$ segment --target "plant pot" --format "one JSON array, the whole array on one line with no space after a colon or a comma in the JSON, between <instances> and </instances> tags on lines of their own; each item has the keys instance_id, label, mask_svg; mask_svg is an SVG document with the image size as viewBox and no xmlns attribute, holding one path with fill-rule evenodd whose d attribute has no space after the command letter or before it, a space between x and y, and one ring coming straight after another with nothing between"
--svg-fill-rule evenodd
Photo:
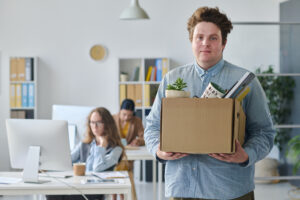
<instances>
[{"instance_id":1,"label":"plant pot","mask_svg":"<svg viewBox=\"0 0 300 200\"><path fill-rule=\"evenodd\" d=\"M170 90L165 90L165 94L166 98L186 98L190 97L190 92L186 91Z\"/></svg>"}]
</instances>

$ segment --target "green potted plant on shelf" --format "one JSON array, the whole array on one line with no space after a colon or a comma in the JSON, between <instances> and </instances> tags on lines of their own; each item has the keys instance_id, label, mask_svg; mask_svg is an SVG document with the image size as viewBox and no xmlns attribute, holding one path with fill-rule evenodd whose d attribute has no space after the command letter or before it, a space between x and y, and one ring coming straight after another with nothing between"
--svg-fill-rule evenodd
<instances>
[{"instance_id":1,"label":"green potted plant on shelf","mask_svg":"<svg viewBox=\"0 0 300 200\"><path fill-rule=\"evenodd\" d=\"M178 78L173 84L168 84L165 92L165 96L168 98L181 97L190 97L190 92L182 90L187 87L187 85L183 80L182 78Z\"/></svg>"},{"instance_id":2,"label":"green potted plant on shelf","mask_svg":"<svg viewBox=\"0 0 300 200\"><path fill-rule=\"evenodd\" d=\"M293 174L296 174L300 168L300 135L297 135L290 139L288 143L288 149L286 153L286 156L291 159L292 162L294 166L293 167Z\"/></svg>"}]
</instances>

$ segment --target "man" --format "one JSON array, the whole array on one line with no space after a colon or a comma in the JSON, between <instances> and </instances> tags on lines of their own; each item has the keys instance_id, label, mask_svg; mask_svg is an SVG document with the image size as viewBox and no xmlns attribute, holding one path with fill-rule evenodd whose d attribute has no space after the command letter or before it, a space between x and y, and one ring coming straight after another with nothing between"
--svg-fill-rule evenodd
<instances>
[{"instance_id":1,"label":"man","mask_svg":"<svg viewBox=\"0 0 300 200\"><path fill-rule=\"evenodd\" d=\"M227 34L232 30L232 25L225 14L221 13L218 8L211 8L203 7L196 10L190 18L188 22L189 37L195 59L194 63L185 65L177 68L169 72L164 78L160 86L154 103L151 112L147 118L145 133L145 141L148 149L160 161L166 163L165 176L165 193L167 197L172 197L177 200L182 199L194 198L199 199L232 199L249 200L254 199L254 164L265 157L269 152L273 145L273 138L275 133L264 93L256 77L250 84L250 91L243 101L243 106L246 116L245 142L243 146L236 140L236 152L232 154L187 154L175 152L164 152L159 149L160 133L160 119L161 99L165 97L165 90L167 85L174 83L179 76L187 83L187 91L191 91L191 96L200 96L210 82L214 82L224 88L229 88L238 80L242 77L246 70L231 64L223 59L223 51L226 45L227 39Z\"/></svg>"}]
</instances>

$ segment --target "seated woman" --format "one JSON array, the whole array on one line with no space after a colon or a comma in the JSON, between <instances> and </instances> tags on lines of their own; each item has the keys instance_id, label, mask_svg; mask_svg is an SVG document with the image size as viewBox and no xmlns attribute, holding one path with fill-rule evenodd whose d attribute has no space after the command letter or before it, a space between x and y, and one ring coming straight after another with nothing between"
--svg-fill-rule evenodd
<instances>
[{"instance_id":1,"label":"seated woman","mask_svg":"<svg viewBox=\"0 0 300 200\"><path fill-rule=\"evenodd\" d=\"M84 140L78 144L74 149L71 154L72 160L73 163L80 162L86 162L86 172L98 172L112 170L120 161L125 154L124 147L121 142L120 137L116 125L112 116L108 110L102 107L92 109L87 119L87 129ZM79 195L50 195L46 197L49 199L64 200L69 199L85 199ZM104 199L104 195L86 195L89 200L98 200Z\"/></svg>"},{"instance_id":2,"label":"seated woman","mask_svg":"<svg viewBox=\"0 0 300 200\"><path fill-rule=\"evenodd\" d=\"M126 138L127 144L131 146L141 146L145 145L144 138L144 130L143 126L142 121L139 117L134 116L135 109L135 105L133 100L129 99L124 99L122 102L121 106L120 111L119 113L113 115L113 117L116 123L118 130L120 134L121 138Z\"/></svg>"},{"instance_id":3,"label":"seated woman","mask_svg":"<svg viewBox=\"0 0 300 200\"><path fill-rule=\"evenodd\" d=\"M113 116L114 119L116 123L119 133L122 139L126 139L126 143L130 146L141 146L145 145L144 138L144 130L143 126L142 121L139 117L134 116L135 109L135 105L133 100L129 99L124 99L121 105L120 112L114 115ZM119 165L116 166L116 170L120 171L123 170L128 170L130 181L131 179L132 189L132 200L136 200L136 193L134 184L133 173L133 163L134 162L130 161L126 163L122 161ZM120 199L122 200L124 199L124 195L120 195ZM117 199L116 195L113 195L113 200Z\"/></svg>"}]
</instances>

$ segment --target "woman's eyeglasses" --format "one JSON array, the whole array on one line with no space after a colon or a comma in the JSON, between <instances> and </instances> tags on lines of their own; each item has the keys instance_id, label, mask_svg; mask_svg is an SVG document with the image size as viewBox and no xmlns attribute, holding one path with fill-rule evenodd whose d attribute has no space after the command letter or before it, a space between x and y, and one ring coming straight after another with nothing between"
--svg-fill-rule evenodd
<instances>
[{"instance_id":1,"label":"woman's eyeglasses","mask_svg":"<svg viewBox=\"0 0 300 200\"><path fill-rule=\"evenodd\" d=\"M103 125L105 124L101 121L89 121L90 126L95 125L98 127L102 126Z\"/></svg>"}]
</instances>

